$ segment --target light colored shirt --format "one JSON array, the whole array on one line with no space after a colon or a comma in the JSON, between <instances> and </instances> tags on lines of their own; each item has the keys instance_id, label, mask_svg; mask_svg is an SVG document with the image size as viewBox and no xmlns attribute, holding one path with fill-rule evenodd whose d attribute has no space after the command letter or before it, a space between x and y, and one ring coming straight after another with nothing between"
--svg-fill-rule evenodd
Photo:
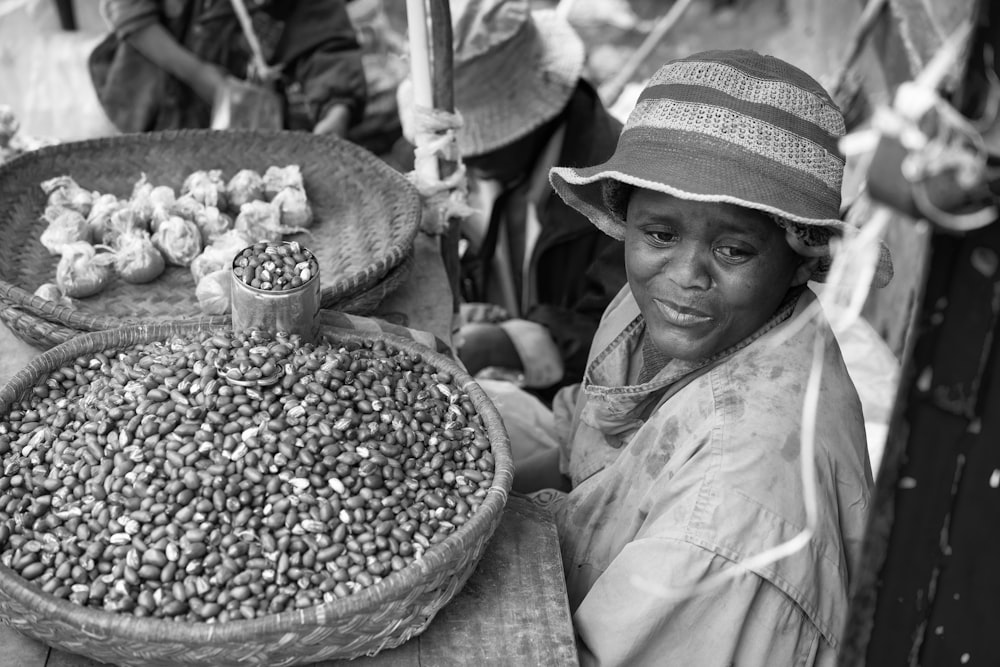
<instances>
[{"instance_id":1,"label":"light colored shirt","mask_svg":"<svg viewBox=\"0 0 1000 667\"><path fill-rule=\"evenodd\" d=\"M564 390L555 400L556 423L561 425L562 465L574 488L558 505L557 516L572 614L583 665L750 667L834 665L847 612L851 575L857 570L872 485L860 404L828 325L821 317L790 333L815 297L806 290L749 339L702 365L671 360L646 384L627 385L630 369L639 362L644 323L627 285L608 309L597 333L583 384ZM826 335L813 460L818 518L814 533L802 549L778 560L753 566L753 558L796 537L807 525L802 467L802 400L812 368L813 343L818 334ZM720 584L692 596L691 588L725 571Z\"/></svg>"}]
</instances>

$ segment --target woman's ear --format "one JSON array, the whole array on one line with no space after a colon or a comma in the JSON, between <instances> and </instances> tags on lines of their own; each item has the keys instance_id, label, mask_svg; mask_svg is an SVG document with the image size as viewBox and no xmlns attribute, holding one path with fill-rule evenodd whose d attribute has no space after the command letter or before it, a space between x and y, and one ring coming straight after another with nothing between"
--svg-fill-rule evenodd
<instances>
[{"instance_id":1,"label":"woman's ear","mask_svg":"<svg viewBox=\"0 0 1000 667\"><path fill-rule=\"evenodd\" d=\"M820 261L820 257L803 257L794 274L793 275L791 285L796 286L804 285L813 275Z\"/></svg>"}]
</instances>

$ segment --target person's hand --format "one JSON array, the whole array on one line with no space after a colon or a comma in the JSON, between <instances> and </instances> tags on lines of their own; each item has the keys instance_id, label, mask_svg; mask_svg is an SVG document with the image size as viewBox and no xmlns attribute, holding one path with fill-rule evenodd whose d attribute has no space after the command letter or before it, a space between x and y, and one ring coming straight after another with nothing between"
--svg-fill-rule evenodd
<instances>
[{"instance_id":1,"label":"person's hand","mask_svg":"<svg viewBox=\"0 0 1000 667\"><path fill-rule=\"evenodd\" d=\"M485 302L464 302L459 305L461 321L463 323L485 323L496 324L510 319L511 317L507 310L503 307L499 305Z\"/></svg>"},{"instance_id":2,"label":"person's hand","mask_svg":"<svg viewBox=\"0 0 1000 667\"><path fill-rule=\"evenodd\" d=\"M458 355L470 374L474 375L484 368L495 367L516 370L523 369L519 355L510 338L499 325L484 323L470 323L462 326L455 335L455 343Z\"/></svg>"},{"instance_id":3,"label":"person's hand","mask_svg":"<svg viewBox=\"0 0 1000 667\"><path fill-rule=\"evenodd\" d=\"M191 87L202 100L210 104L214 105L229 87L230 75L222 68L216 65L203 62L195 71L194 75L188 82Z\"/></svg>"},{"instance_id":4,"label":"person's hand","mask_svg":"<svg viewBox=\"0 0 1000 667\"><path fill-rule=\"evenodd\" d=\"M336 104L331 106L324 116L318 121L313 130L313 134L334 134L341 137L345 136L349 126L350 120L350 113L346 105L340 104Z\"/></svg>"}]
</instances>

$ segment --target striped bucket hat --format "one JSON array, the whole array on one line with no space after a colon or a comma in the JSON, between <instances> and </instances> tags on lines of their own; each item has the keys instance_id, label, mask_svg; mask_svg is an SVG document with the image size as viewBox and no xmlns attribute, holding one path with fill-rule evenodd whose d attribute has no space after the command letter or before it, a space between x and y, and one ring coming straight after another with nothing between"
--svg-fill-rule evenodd
<instances>
[{"instance_id":1,"label":"striped bucket hat","mask_svg":"<svg viewBox=\"0 0 1000 667\"><path fill-rule=\"evenodd\" d=\"M666 63L648 81L622 131L616 151L606 163L586 168L554 167L549 175L554 189L571 206L583 213L599 228L616 239L624 239L624 206L616 205L614 193L629 189L616 187L619 183L666 193L687 200L736 204L770 214L785 231L795 251L822 259L812 279L822 281L830 265L829 240L854 229L840 218L841 190L844 162L836 144L845 131L843 115L825 90L806 73L779 59L743 49L705 52ZM884 245L874 284L884 287L892 276L891 259Z\"/></svg>"}]
</instances>

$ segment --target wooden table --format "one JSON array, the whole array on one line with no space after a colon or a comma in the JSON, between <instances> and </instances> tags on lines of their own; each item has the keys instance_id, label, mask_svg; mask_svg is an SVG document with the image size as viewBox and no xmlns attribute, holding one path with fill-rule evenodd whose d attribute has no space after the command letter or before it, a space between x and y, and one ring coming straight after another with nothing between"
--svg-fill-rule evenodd
<instances>
[{"instance_id":1,"label":"wooden table","mask_svg":"<svg viewBox=\"0 0 1000 667\"><path fill-rule=\"evenodd\" d=\"M317 663L317 667L421 666L514 665L557 667L578 664L555 526L549 513L533 505L523 497L511 496L501 522L476 569L461 592L442 610L422 635L399 647L371 658ZM395 323L430 332L446 342L450 341L452 308L451 294L436 238L419 233L415 243L415 264L410 279L383 303L378 314ZM0 667L90 667L101 663L51 648L0 623ZM0 321L0 386L41 351L16 339Z\"/></svg>"},{"instance_id":2,"label":"wooden table","mask_svg":"<svg viewBox=\"0 0 1000 667\"><path fill-rule=\"evenodd\" d=\"M548 512L533 505L524 497L513 495L509 500L502 519L479 564L462 590L442 609L423 634L396 648L374 656L347 661L326 661L314 663L314 667L464 667L470 665L512 665L556 667L578 665L555 526ZM102 664L87 658L52 649L4 625L0 625L0 664L16 667L92 667Z\"/></svg>"}]
</instances>

